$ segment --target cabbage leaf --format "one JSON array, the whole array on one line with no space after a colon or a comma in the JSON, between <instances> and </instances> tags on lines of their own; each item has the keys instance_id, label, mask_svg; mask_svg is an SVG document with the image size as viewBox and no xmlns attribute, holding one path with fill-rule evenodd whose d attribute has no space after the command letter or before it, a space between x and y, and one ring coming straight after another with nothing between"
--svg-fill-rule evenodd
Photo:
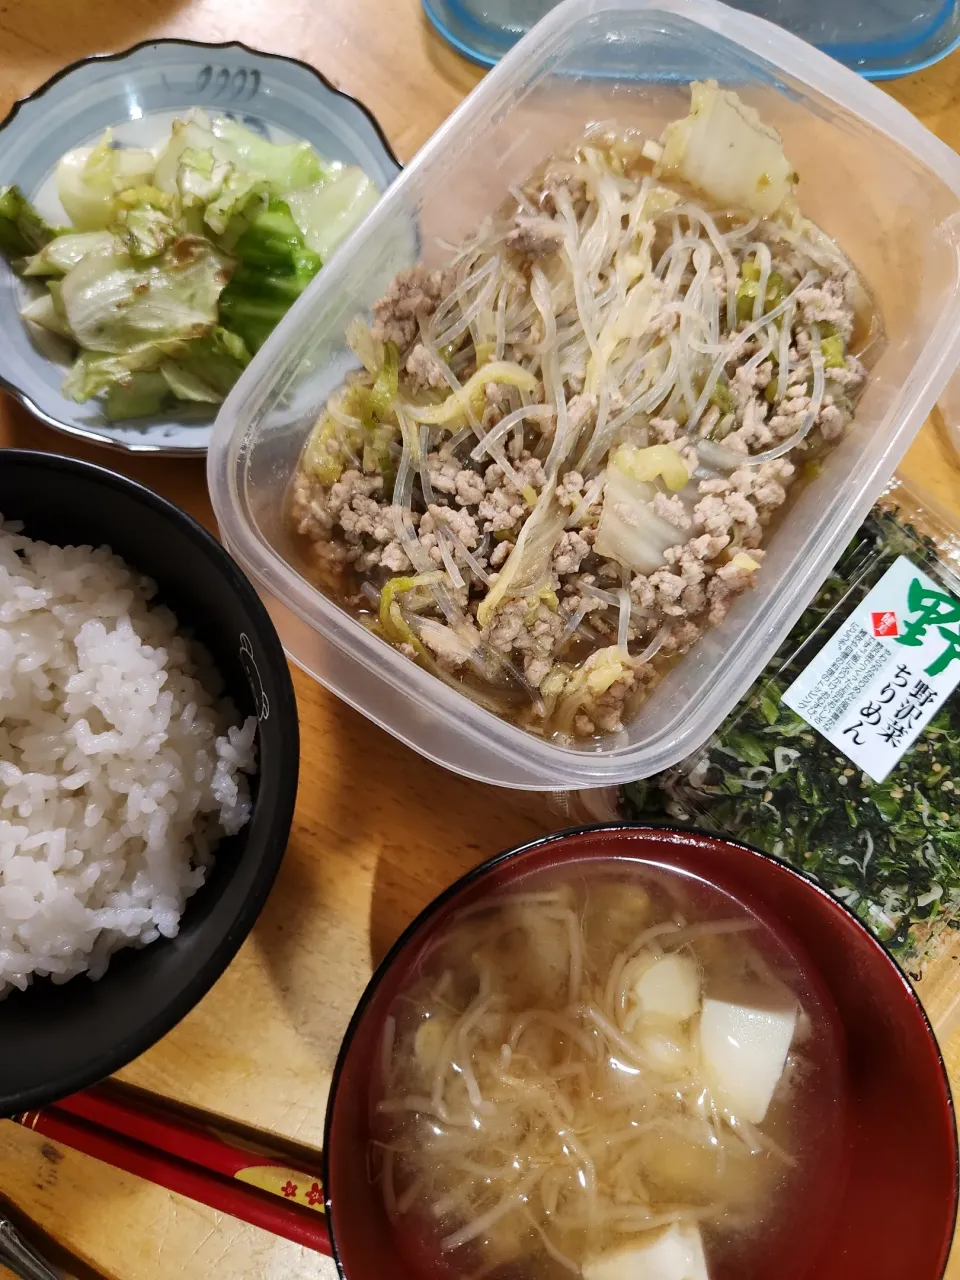
<instances>
[{"instance_id":1,"label":"cabbage leaf","mask_svg":"<svg viewBox=\"0 0 960 1280\"><path fill-rule=\"evenodd\" d=\"M24 196L19 187L14 185L0 187L0 253L12 260L26 258L44 247L56 234Z\"/></svg>"},{"instance_id":2,"label":"cabbage leaf","mask_svg":"<svg viewBox=\"0 0 960 1280\"><path fill-rule=\"evenodd\" d=\"M198 237L182 237L161 257L142 264L123 252L87 253L63 279L61 296L66 319L80 346L92 351L123 353L148 342L194 339L209 333L217 323L219 298L230 277L230 261L213 244Z\"/></svg>"},{"instance_id":3,"label":"cabbage leaf","mask_svg":"<svg viewBox=\"0 0 960 1280\"><path fill-rule=\"evenodd\" d=\"M602 557L612 559L640 573L651 573L665 564L664 552L686 539L683 532L653 511L651 503L657 491L651 480L641 479L629 464L636 459L624 453L625 447L614 454L609 463L599 526L594 546L596 553ZM633 450L634 454L643 454L648 450Z\"/></svg>"},{"instance_id":4,"label":"cabbage leaf","mask_svg":"<svg viewBox=\"0 0 960 1280\"><path fill-rule=\"evenodd\" d=\"M58 163L55 175L56 190L61 203L76 230L84 231L107 229L115 219L118 207L117 200L119 192L128 188L149 184L153 179L155 158L151 150L121 147L114 144L111 131L107 130L95 146L78 148L66 153Z\"/></svg>"},{"instance_id":5,"label":"cabbage leaf","mask_svg":"<svg viewBox=\"0 0 960 1280\"><path fill-rule=\"evenodd\" d=\"M350 233L376 203L379 197L377 190L370 178L357 166L344 166L335 169L331 174L308 188L288 192L286 199L291 213L310 248L326 261L334 250Z\"/></svg>"},{"instance_id":6,"label":"cabbage leaf","mask_svg":"<svg viewBox=\"0 0 960 1280\"><path fill-rule=\"evenodd\" d=\"M764 123L755 109L744 104L734 91L721 90L715 80L692 84L690 114L668 125L661 138L663 151L654 174L680 180L710 195L720 206L743 208L761 216L794 213L794 188L799 178L785 156L781 137L773 127Z\"/></svg>"}]
</instances>

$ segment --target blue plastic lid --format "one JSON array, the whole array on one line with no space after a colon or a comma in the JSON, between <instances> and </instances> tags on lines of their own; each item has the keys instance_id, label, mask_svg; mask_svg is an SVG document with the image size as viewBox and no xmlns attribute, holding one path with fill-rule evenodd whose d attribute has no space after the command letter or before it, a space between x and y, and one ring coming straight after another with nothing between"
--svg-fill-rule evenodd
<instances>
[{"instance_id":1,"label":"blue plastic lid","mask_svg":"<svg viewBox=\"0 0 960 1280\"><path fill-rule=\"evenodd\" d=\"M915 72L935 63L960 45L960 0L727 0L733 7L781 25L871 79L889 79ZM555 4L556 0L423 0L424 9L434 26L451 45L471 60L490 67Z\"/></svg>"}]
</instances>

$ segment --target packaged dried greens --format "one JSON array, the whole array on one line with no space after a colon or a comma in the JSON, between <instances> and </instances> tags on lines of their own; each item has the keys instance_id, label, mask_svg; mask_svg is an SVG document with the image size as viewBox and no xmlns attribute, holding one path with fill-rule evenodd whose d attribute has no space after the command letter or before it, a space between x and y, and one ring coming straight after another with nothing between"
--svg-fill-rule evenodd
<instances>
[{"instance_id":1,"label":"packaged dried greens","mask_svg":"<svg viewBox=\"0 0 960 1280\"><path fill-rule=\"evenodd\" d=\"M947 522L896 482L863 524L821 590L751 690L705 747L674 768L620 789L619 812L625 817L690 822L744 841L784 858L811 874L855 911L916 978L960 923L960 693L949 695L960 674L960 540ZM876 643L881 667L888 652L875 639L898 635L896 678L870 685L870 646ZM910 582L897 611L877 607L869 592L896 579ZM801 705L799 676L811 687L810 672L821 672ZM807 722L811 718L845 746L843 750ZM805 719L783 701L805 706ZM848 755L868 762L869 774ZM858 647L848 639L854 633L864 643ZM846 679L845 693L834 695Z\"/></svg>"}]
</instances>

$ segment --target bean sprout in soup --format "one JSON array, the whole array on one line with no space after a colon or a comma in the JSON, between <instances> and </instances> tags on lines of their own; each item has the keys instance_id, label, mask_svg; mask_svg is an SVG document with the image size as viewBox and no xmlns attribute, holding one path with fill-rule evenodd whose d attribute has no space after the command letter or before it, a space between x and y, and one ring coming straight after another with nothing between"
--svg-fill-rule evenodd
<instances>
[{"instance_id":1,"label":"bean sprout in soup","mask_svg":"<svg viewBox=\"0 0 960 1280\"><path fill-rule=\"evenodd\" d=\"M387 1019L372 1097L371 1170L395 1231L397 1251L411 1275L482 1280L766 1280L808 1275L842 1177L841 1047L835 1011L767 926L728 896L698 880L647 866L595 858L587 868L539 873L458 913L430 944Z\"/></svg>"}]
</instances>

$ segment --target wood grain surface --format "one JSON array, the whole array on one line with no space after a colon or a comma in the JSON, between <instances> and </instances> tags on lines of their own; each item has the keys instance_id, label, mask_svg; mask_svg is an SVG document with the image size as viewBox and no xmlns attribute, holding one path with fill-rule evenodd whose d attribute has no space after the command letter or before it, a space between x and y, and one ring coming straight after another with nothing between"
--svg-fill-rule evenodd
<instances>
[{"instance_id":1,"label":"wood grain surface","mask_svg":"<svg viewBox=\"0 0 960 1280\"><path fill-rule=\"evenodd\" d=\"M548 797L503 792L465 781L419 758L295 670L303 743L299 801L289 851L272 898L248 941L217 986L175 1030L122 1074L136 1085L314 1144L320 1143L329 1077L341 1035L371 969L406 923L446 884L487 855L563 823ZM115 50L154 36L182 36L213 41L240 39L256 47L304 58L374 111L400 158L406 162L482 74L447 49L424 20L417 0L4 0L0 0L0 113L63 66L87 54ZM0 1189L27 1215L98 1273L113 1280L220 1279L311 1280L335 1276L332 1262L52 1144L27 1131L0 1123ZM201 463L132 459L75 444L39 425L19 406L0 394L0 444L76 454L117 468L158 490L213 527ZM948 143L960 147L960 59L959 54L936 68L893 85L890 91ZM926 425L902 466L902 474L960 513L960 469L941 423ZM960 1081L960 1034L944 1045L954 1080ZM960 1279L960 1263L948 1275Z\"/></svg>"}]
</instances>

